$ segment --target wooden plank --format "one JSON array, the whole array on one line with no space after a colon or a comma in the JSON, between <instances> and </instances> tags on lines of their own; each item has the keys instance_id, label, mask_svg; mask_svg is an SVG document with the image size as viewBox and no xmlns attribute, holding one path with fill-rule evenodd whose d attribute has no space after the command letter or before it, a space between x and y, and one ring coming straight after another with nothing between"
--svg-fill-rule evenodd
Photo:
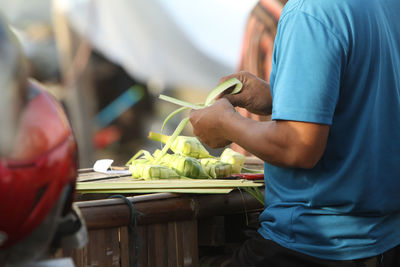
<instances>
[{"instance_id":1,"label":"wooden plank","mask_svg":"<svg viewBox=\"0 0 400 267\"><path fill-rule=\"evenodd\" d=\"M148 230L149 226L140 226L138 227L139 245L138 265L140 267L147 267L148 265L148 248L149 244L148 239Z\"/></svg>"},{"instance_id":2,"label":"wooden plank","mask_svg":"<svg viewBox=\"0 0 400 267\"><path fill-rule=\"evenodd\" d=\"M225 216L213 216L211 217L203 218L198 221L198 246L220 246L226 243L225 236Z\"/></svg>"},{"instance_id":3,"label":"wooden plank","mask_svg":"<svg viewBox=\"0 0 400 267\"><path fill-rule=\"evenodd\" d=\"M154 226L153 224L147 226L147 240L148 244L147 249L147 266L150 267L156 266L155 258L156 256L155 247L154 249L155 243L155 239Z\"/></svg>"},{"instance_id":4,"label":"wooden plank","mask_svg":"<svg viewBox=\"0 0 400 267\"><path fill-rule=\"evenodd\" d=\"M194 216L194 209L192 200L189 198L183 197L181 198L176 198L164 199L135 203L135 210L138 211L141 215L137 217L138 224L147 224L164 222L174 220L192 219ZM128 225L130 218L130 210L127 204L121 199L110 199L106 200L101 200L102 205L89 206L83 201L82 206L78 205L86 222L88 229L97 229L113 227L118 227Z\"/></svg>"},{"instance_id":5,"label":"wooden plank","mask_svg":"<svg viewBox=\"0 0 400 267\"><path fill-rule=\"evenodd\" d=\"M172 221L174 222L168 222L167 225L168 230L167 231L167 236L168 258L168 266L183 266L183 256L181 250L182 252L182 243L178 242L177 235L177 231L178 225L177 227L178 222Z\"/></svg>"},{"instance_id":6,"label":"wooden plank","mask_svg":"<svg viewBox=\"0 0 400 267\"><path fill-rule=\"evenodd\" d=\"M142 244L147 246L147 259L146 266L154 266L158 267L169 266L198 266L197 228L196 220L191 220L189 221L177 221L160 224L153 224L147 226L146 244ZM140 262L139 266L143 265L144 257ZM144 246L141 251L145 251ZM139 257L143 256L141 253Z\"/></svg>"},{"instance_id":7,"label":"wooden plank","mask_svg":"<svg viewBox=\"0 0 400 267\"><path fill-rule=\"evenodd\" d=\"M179 266L198 266L197 223L195 219L188 221L177 221L159 224L153 224L146 226L139 226L138 229L140 248L138 263L139 267L150 266L160 267ZM75 263L76 267L83 267L94 266L98 267L109 266L114 266L129 267L129 253L134 254L134 247L131 252L129 249L129 236L127 227L109 229L93 230L89 232L89 243L85 248L78 250L57 252L56 257L72 257Z\"/></svg>"},{"instance_id":8,"label":"wooden plank","mask_svg":"<svg viewBox=\"0 0 400 267\"><path fill-rule=\"evenodd\" d=\"M87 247L85 247L81 249L74 249L69 257L71 257L74 261L76 267L84 267L88 266L85 264L87 261Z\"/></svg>"},{"instance_id":9,"label":"wooden plank","mask_svg":"<svg viewBox=\"0 0 400 267\"><path fill-rule=\"evenodd\" d=\"M89 231L89 242L87 246L87 257L86 266L106 267L110 267L114 266L116 267L120 267L120 261L119 238L119 228L114 228L110 229L105 229L95 230Z\"/></svg>"},{"instance_id":10,"label":"wooden plank","mask_svg":"<svg viewBox=\"0 0 400 267\"><path fill-rule=\"evenodd\" d=\"M181 267L186 266L198 266L198 257L197 234L197 225L196 220L190 220L188 221L177 221L168 223L168 266L177 266Z\"/></svg>"},{"instance_id":11,"label":"wooden plank","mask_svg":"<svg viewBox=\"0 0 400 267\"><path fill-rule=\"evenodd\" d=\"M180 267L184 266L185 259L184 258L184 246L187 244L184 244L183 232L182 231L181 227L179 227L179 223L175 222L176 226L176 247L177 251L176 253L178 258L178 262Z\"/></svg>"},{"instance_id":12,"label":"wooden plank","mask_svg":"<svg viewBox=\"0 0 400 267\"><path fill-rule=\"evenodd\" d=\"M236 213L249 212L262 209L262 205L248 193L242 192L234 191L226 195L196 195L166 198L157 198L151 199L146 195L146 201L136 203L135 199L142 196L127 198L134 203L136 211L140 212L140 216L137 217L139 225L184 220L190 220L196 218L210 217L210 216ZM105 199L103 200L79 202L77 204L81 211L87 225L88 229L95 229L126 226L129 222L130 214L130 210L126 203L121 199Z\"/></svg>"},{"instance_id":13,"label":"wooden plank","mask_svg":"<svg viewBox=\"0 0 400 267\"><path fill-rule=\"evenodd\" d=\"M197 221L195 220L191 220L189 221L185 221L181 222L181 227L180 227L182 235L183 253L184 265L182 265L186 267L193 266L198 266L198 249L197 226Z\"/></svg>"},{"instance_id":14,"label":"wooden plank","mask_svg":"<svg viewBox=\"0 0 400 267\"><path fill-rule=\"evenodd\" d=\"M168 258L167 233L168 227L167 229L167 224L153 224L148 226L147 240L148 244L148 250L147 260L148 258L147 266L152 267L168 267Z\"/></svg>"},{"instance_id":15,"label":"wooden plank","mask_svg":"<svg viewBox=\"0 0 400 267\"><path fill-rule=\"evenodd\" d=\"M136 230L138 235L136 240L133 241L131 250L129 247L129 238L131 238L129 234L128 227L120 227L120 241L121 263L121 267L131 267L129 264L129 257L131 253L133 262L135 261L135 246L138 245L139 249L137 262L139 267L142 266L147 266L147 249L148 251L147 243L148 245L147 238L147 226L138 226ZM135 241L138 243L136 245Z\"/></svg>"},{"instance_id":16,"label":"wooden plank","mask_svg":"<svg viewBox=\"0 0 400 267\"><path fill-rule=\"evenodd\" d=\"M131 267L129 264L129 255L131 252L133 256L134 255L134 251L130 251L129 248L129 236L128 227L120 227L119 230L120 250L121 263L121 267Z\"/></svg>"},{"instance_id":17,"label":"wooden plank","mask_svg":"<svg viewBox=\"0 0 400 267\"><path fill-rule=\"evenodd\" d=\"M155 253L153 254L155 258L155 267L163 267L163 266L167 267L168 265L168 245L167 240L168 232L168 228L166 223L162 223L164 224L155 224L153 225L154 237L154 245L152 246L155 250ZM149 258L153 256L149 254Z\"/></svg>"}]
</instances>

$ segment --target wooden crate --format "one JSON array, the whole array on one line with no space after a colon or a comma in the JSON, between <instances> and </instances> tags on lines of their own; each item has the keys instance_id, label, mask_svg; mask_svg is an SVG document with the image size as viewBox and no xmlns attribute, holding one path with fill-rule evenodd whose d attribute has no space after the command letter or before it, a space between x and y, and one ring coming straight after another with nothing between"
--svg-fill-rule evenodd
<instances>
[{"instance_id":1,"label":"wooden crate","mask_svg":"<svg viewBox=\"0 0 400 267\"><path fill-rule=\"evenodd\" d=\"M184 194L164 193L130 196L125 195L129 201L133 203L136 212L138 240L139 246L138 267L153 266L160 267L167 266L171 267L178 266L199 266L199 246L210 245L221 245L224 241L220 232L225 230L221 225L221 217L230 216L256 214L263 209L262 205L250 195L243 191L235 190L228 194ZM129 248L129 239L128 226L130 222L130 208L122 198L107 199L109 195L103 194L77 195L77 204L81 211L86 223L89 234L89 243L83 248L70 251L66 250L59 250L53 257L71 257L77 267L107 267L111 266L122 267L128 267L130 255L135 256L134 248ZM254 169L262 168L262 162L258 159L247 158L247 167ZM97 178L96 174L90 174L91 170L85 170L80 173L82 179L90 179ZM200 230L202 237L198 236Z\"/></svg>"},{"instance_id":2,"label":"wooden crate","mask_svg":"<svg viewBox=\"0 0 400 267\"><path fill-rule=\"evenodd\" d=\"M261 204L248 194L234 190L231 194L213 195L184 195L165 193L135 196L127 198L134 204L137 214L137 230L139 238L139 247L138 266L199 266L198 220L231 214L249 213L262 210ZM130 218L130 209L123 199L102 199L97 200L77 202L85 219L89 233L89 242L84 248L71 251L63 250L58 251L55 257L72 257L77 267L129 266L129 254L134 255L134 249L129 250L129 241L128 226Z\"/></svg>"}]
</instances>

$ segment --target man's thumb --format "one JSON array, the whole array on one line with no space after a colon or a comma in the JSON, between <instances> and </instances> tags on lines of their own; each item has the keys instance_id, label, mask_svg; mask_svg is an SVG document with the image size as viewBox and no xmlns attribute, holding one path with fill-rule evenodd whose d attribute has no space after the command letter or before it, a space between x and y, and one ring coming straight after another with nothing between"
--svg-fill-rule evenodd
<instances>
[{"instance_id":1,"label":"man's thumb","mask_svg":"<svg viewBox=\"0 0 400 267\"><path fill-rule=\"evenodd\" d=\"M234 106L238 106L238 99L236 95L228 94L224 95L223 98L225 98Z\"/></svg>"}]
</instances>

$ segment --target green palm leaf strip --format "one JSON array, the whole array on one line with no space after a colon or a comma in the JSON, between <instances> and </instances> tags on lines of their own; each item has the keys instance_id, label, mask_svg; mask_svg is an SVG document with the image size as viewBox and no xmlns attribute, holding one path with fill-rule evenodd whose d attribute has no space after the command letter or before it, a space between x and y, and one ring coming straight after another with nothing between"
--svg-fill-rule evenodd
<instances>
[{"instance_id":1,"label":"green palm leaf strip","mask_svg":"<svg viewBox=\"0 0 400 267\"><path fill-rule=\"evenodd\" d=\"M173 103L182 107L174 111L167 116L162 125L161 133L162 133L168 121L173 117L179 113L185 110L190 109L200 109L208 106L214 103L216 97L229 88L234 87L230 94L235 94L240 92L243 86L241 82L236 78L231 78L222 83L215 88L210 93L207 97L204 103L200 104L194 104L165 95L160 95L159 98L166 101ZM172 144L175 140L177 136L179 136L182 131L187 124L190 118L184 118L180 123L166 144L163 148L160 154L155 158L155 163L159 162L161 158L165 155Z\"/></svg>"},{"instance_id":2,"label":"green palm leaf strip","mask_svg":"<svg viewBox=\"0 0 400 267\"><path fill-rule=\"evenodd\" d=\"M161 132L162 134L165 127L167 122L173 117L179 113L185 110L187 110L190 108L183 106L185 107L182 107L176 110L171 113L165 118L161 128Z\"/></svg>"},{"instance_id":3,"label":"green palm leaf strip","mask_svg":"<svg viewBox=\"0 0 400 267\"><path fill-rule=\"evenodd\" d=\"M168 102L170 102L177 105L191 109L200 109L204 107L202 104L194 104L181 100L168 96L160 94L159 98Z\"/></svg>"},{"instance_id":4,"label":"green palm leaf strip","mask_svg":"<svg viewBox=\"0 0 400 267\"><path fill-rule=\"evenodd\" d=\"M229 88L234 87L231 93L229 94L236 94L240 92L242 88L243 84L236 78L232 78L228 80L227 80L219 85L213 90L210 93L207 97L205 102L204 105L204 106L208 106L214 103L216 97L222 93L224 91Z\"/></svg>"},{"instance_id":5,"label":"green palm leaf strip","mask_svg":"<svg viewBox=\"0 0 400 267\"><path fill-rule=\"evenodd\" d=\"M144 155L144 158L148 160L149 161L150 161L154 160L153 156L148 151L144 150L139 150L133 157L129 159L129 161L124 165L127 166L128 166L132 164L134 160L135 160L140 157L138 156Z\"/></svg>"},{"instance_id":6,"label":"green palm leaf strip","mask_svg":"<svg viewBox=\"0 0 400 267\"><path fill-rule=\"evenodd\" d=\"M154 161L156 164L160 162L161 158L165 155L172 144L175 140L180 134L189 121L189 120L188 116L187 118L184 118L179 124L169 139L159 154L155 157L155 161Z\"/></svg>"},{"instance_id":7,"label":"green palm leaf strip","mask_svg":"<svg viewBox=\"0 0 400 267\"><path fill-rule=\"evenodd\" d=\"M224 91L234 86L233 91L229 94L236 94L240 92L243 86L241 82L236 78L232 78L227 80L219 85L209 93L204 103L199 104L195 104L181 100L168 96L160 94L159 98L168 102L190 109L200 109L208 106L214 103L216 97L222 93Z\"/></svg>"},{"instance_id":8,"label":"green palm leaf strip","mask_svg":"<svg viewBox=\"0 0 400 267\"><path fill-rule=\"evenodd\" d=\"M264 173L264 170L262 169L250 169L246 167L242 167L242 168L241 172L246 173Z\"/></svg>"}]
</instances>

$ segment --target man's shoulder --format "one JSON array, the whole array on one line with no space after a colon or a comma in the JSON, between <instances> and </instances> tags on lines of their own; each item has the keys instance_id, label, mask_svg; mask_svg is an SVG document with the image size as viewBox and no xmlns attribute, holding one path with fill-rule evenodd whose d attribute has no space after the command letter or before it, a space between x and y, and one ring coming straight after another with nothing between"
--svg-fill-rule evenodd
<instances>
[{"instance_id":1,"label":"man's shoulder","mask_svg":"<svg viewBox=\"0 0 400 267\"><path fill-rule=\"evenodd\" d=\"M301 5L303 4L304 0L289 0L285 6L284 7L282 15L283 17L286 14L290 13L297 10L300 10Z\"/></svg>"},{"instance_id":2,"label":"man's shoulder","mask_svg":"<svg viewBox=\"0 0 400 267\"><path fill-rule=\"evenodd\" d=\"M289 0L284 9L285 14L293 12L303 12L312 15L317 16L322 14L326 12L333 12L343 10L343 7L347 5L349 2L345 0Z\"/></svg>"},{"instance_id":3,"label":"man's shoulder","mask_svg":"<svg viewBox=\"0 0 400 267\"><path fill-rule=\"evenodd\" d=\"M282 13L280 23L285 24L288 20L292 20L296 21L300 19L305 18L320 24L325 28L341 38L343 38L342 34L348 30L345 28L347 18L354 16L354 5L352 0L289 0Z\"/></svg>"}]
</instances>

